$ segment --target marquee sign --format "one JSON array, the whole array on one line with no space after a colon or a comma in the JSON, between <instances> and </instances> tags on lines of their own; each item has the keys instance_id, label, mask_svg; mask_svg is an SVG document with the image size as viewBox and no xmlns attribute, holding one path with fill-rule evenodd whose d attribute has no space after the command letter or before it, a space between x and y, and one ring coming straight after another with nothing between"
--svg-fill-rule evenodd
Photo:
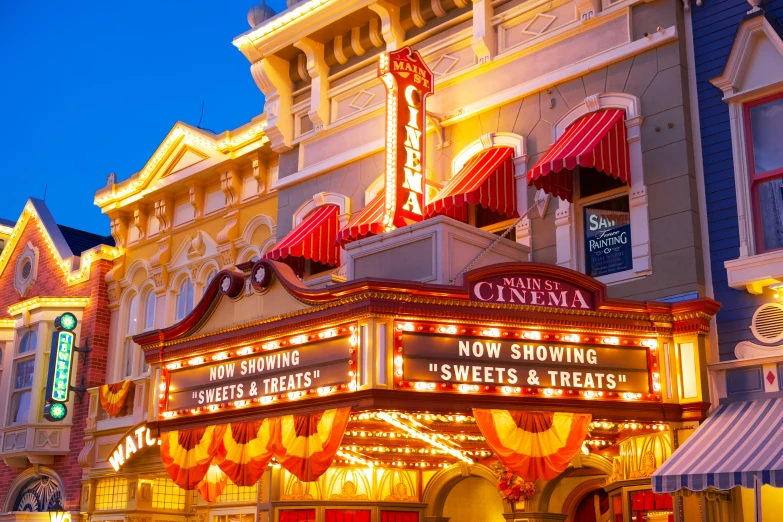
<instances>
[{"instance_id":1,"label":"marquee sign","mask_svg":"<svg viewBox=\"0 0 783 522\"><path fill-rule=\"evenodd\" d=\"M384 227L388 230L423 220L426 129L426 97L434 92L434 76L417 51L406 47L380 55L378 74L387 89L385 196Z\"/></svg>"},{"instance_id":2,"label":"marquee sign","mask_svg":"<svg viewBox=\"0 0 783 522\"><path fill-rule=\"evenodd\" d=\"M595 306L593 293L566 281L554 277L535 275L496 275L469 282L470 300L491 303L520 304L579 310L593 310Z\"/></svg>"},{"instance_id":3,"label":"marquee sign","mask_svg":"<svg viewBox=\"0 0 783 522\"><path fill-rule=\"evenodd\" d=\"M144 423L128 431L126 436L121 439L109 456L109 462L115 471L120 471L130 458L138 452L148 447L156 446L161 444L160 440L153 436L151 431Z\"/></svg>"},{"instance_id":4,"label":"marquee sign","mask_svg":"<svg viewBox=\"0 0 783 522\"><path fill-rule=\"evenodd\" d=\"M353 381L353 360L351 340L345 336L318 341L310 342L286 349L274 349L211 364L200 364L183 369L170 371L167 399L165 403L167 411L197 408L214 408L231 403L260 402L264 399L293 393L298 394L320 389L349 384Z\"/></svg>"},{"instance_id":5,"label":"marquee sign","mask_svg":"<svg viewBox=\"0 0 783 522\"><path fill-rule=\"evenodd\" d=\"M487 329L484 335L471 335L472 330L462 330L466 334L433 334L414 331L403 331L400 337L401 355L398 362L400 380L424 383L434 383L433 389L437 391L441 382L455 385L557 389L615 393L648 394L651 390L651 358L648 347L643 345L623 346L604 344L597 338L598 344L579 343L579 336L565 335L557 337L522 331L508 332L506 337L494 329ZM604 339L611 343L618 342L613 336Z\"/></svg>"}]
</instances>

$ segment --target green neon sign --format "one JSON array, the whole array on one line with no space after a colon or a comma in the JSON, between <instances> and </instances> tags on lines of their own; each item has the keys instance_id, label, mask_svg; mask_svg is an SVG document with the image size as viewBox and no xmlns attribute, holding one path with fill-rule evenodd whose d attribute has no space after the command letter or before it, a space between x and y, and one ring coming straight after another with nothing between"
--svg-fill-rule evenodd
<instances>
[{"instance_id":1,"label":"green neon sign","mask_svg":"<svg viewBox=\"0 0 783 522\"><path fill-rule=\"evenodd\" d=\"M58 421L62 420L66 417L67 413L67 407L62 403L52 403L54 404L47 405L44 410L44 416L47 420L54 421Z\"/></svg>"},{"instance_id":2,"label":"green neon sign","mask_svg":"<svg viewBox=\"0 0 783 522\"><path fill-rule=\"evenodd\" d=\"M53 349L51 355L52 360L50 366L49 383L51 387L47 386L47 395L46 400L54 402L65 402L68 400L72 359L74 340L74 335L69 331L55 332Z\"/></svg>"}]
</instances>

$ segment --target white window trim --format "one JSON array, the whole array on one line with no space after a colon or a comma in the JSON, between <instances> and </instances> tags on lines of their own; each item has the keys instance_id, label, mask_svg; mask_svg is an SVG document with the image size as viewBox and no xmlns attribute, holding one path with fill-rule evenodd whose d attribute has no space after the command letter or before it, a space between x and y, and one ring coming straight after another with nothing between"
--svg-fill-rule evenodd
<instances>
[{"instance_id":1,"label":"white window trim","mask_svg":"<svg viewBox=\"0 0 783 522\"><path fill-rule=\"evenodd\" d=\"M588 96L585 101L569 110L553 127L553 143L562 135L570 124L583 116L599 110L615 108L626 110L626 137L629 149L631 176L629 192L633 265L631 270L600 276L595 278L606 284L615 284L644 277L652 273L649 225L648 198L644 178L641 143L641 126L643 119L640 108L640 100L633 95L622 93L607 93ZM582 231L577 214L577 205L558 198L558 208L555 216L557 260L558 266L580 271L584 271L584 263L579 254L580 236Z\"/></svg>"},{"instance_id":2,"label":"white window trim","mask_svg":"<svg viewBox=\"0 0 783 522\"><path fill-rule=\"evenodd\" d=\"M783 41L763 15L757 15L741 24L722 75L709 81L722 91L729 109L737 211L740 255L738 259L725 262L730 287L740 289L744 288L753 294L761 294L766 285L783 281L783 250L758 253L756 246L748 164L744 115L744 103L783 91L783 74L779 71L770 70L769 82L747 87L743 85L748 73L748 64L752 63L758 40L763 38L767 39L783 57Z\"/></svg>"},{"instance_id":3,"label":"white window trim","mask_svg":"<svg viewBox=\"0 0 783 522\"><path fill-rule=\"evenodd\" d=\"M12 355L10 367L9 395L8 410L6 411L5 426L10 427L17 427L35 423L39 422L37 405L39 400L40 390L40 383L43 377L42 364L39 364L44 355L41 349L42 343L42 330L46 326L41 323L36 323L18 332L18 338L12 347ZM27 391L27 387L17 390L14 386L17 363L26 360L34 360L33 382L29 388L30 398L30 411L26 422L16 422L12 421L13 409L13 401L15 394ZM31 351L20 353L21 344L25 335L33 331L36 335L36 344Z\"/></svg>"}]
</instances>

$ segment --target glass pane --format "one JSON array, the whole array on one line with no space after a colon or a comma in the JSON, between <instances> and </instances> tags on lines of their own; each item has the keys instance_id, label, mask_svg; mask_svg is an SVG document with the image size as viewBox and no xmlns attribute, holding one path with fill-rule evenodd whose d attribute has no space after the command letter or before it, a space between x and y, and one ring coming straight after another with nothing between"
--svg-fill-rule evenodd
<instances>
[{"instance_id":1,"label":"glass pane","mask_svg":"<svg viewBox=\"0 0 783 522\"><path fill-rule=\"evenodd\" d=\"M783 149L780 145L783 140L783 128L780 123L783 119L783 97L773 101L752 107L750 111L755 169L756 173L760 173L783 168Z\"/></svg>"},{"instance_id":2,"label":"glass pane","mask_svg":"<svg viewBox=\"0 0 783 522\"><path fill-rule=\"evenodd\" d=\"M584 207L584 234L585 268L586 274L595 277L629 270L633 268L633 263L630 222L629 199L627 195Z\"/></svg>"},{"instance_id":3,"label":"glass pane","mask_svg":"<svg viewBox=\"0 0 783 522\"><path fill-rule=\"evenodd\" d=\"M144 326L145 330L148 330L154 328L155 309L156 301L156 296L154 292L150 291L147 297L145 308L145 322Z\"/></svg>"},{"instance_id":4,"label":"glass pane","mask_svg":"<svg viewBox=\"0 0 783 522\"><path fill-rule=\"evenodd\" d=\"M584 198L612 190L625 186L625 183L593 168L577 167L577 177L579 181L579 197Z\"/></svg>"},{"instance_id":5,"label":"glass pane","mask_svg":"<svg viewBox=\"0 0 783 522\"><path fill-rule=\"evenodd\" d=\"M127 338L125 344L123 367L123 377L126 378L133 376L133 363L134 353L136 349L136 346L132 339L133 338Z\"/></svg>"},{"instance_id":6,"label":"glass pane","mask_svg":"<svg viewBox=\"0 0 783 522\"><path fill-rule=\"evenodd\" d=\"M31 359L22 361L16 363L16 371L14 385L14 389L28 388L32 386L34 368L35 366L34 359Z\"/></svg>"},{"instance_id":7,"label":"glass pane","mask_svg":"<svg viewBox=\"0 0 783 522\"><path fill-rule=\"evenodd\" d=\"M37 333L34 331L27 331L24 335L21 341L19 349L19 353L24 353L36 350L37 342Z\"/></svg>"},{"instance_id":8,"label":"glass pane","mask_svg":"<svg viewBox=\"0 0 783 522\"><path fill-rule=\"evenodd\" d=\"M15 394L13 398L12 411L12 423L27 423L29 416L31 397L31 391L23 391Z\"/></svg>"},{"instance_id":9,"label":"glass pane","mask_svg":"<svg viewBox=\"0 0 783 522\"><path fill-rule=\"evenodd\" d=\"M764 250L770 250L783 247L783 179L776 179L762 183L757 185L758 193L759 212L761 217L761 228L763 236Z\"/></svg>"},{"instance_id":10,"label":"glass pane","mask_svg":"<svg viewBox=\"0 0 783 522\"><path fill-rule=\"evenodd\" d=\"M217 269L211 269L206 278L206 285L204 286L209 286L209 285L216 275L217 275L218 271Z\"/></svg>"},{"instance_id":11,"label":"glass pane","mask_svg":"<svg viewBox=\"0 0 783 522\"><path fill-rule=\"evenodd\" d=\"M127 334L131 335L137 333L138 317L139 313L138 306L138 296L136 293L131 300L128 308L127 325Z\"/></svg>"},{"instance_id":12,"label":"glass pane","mask_svg":"<svg viewBox=\"0 0 783 522\"><path fill-rule=\"evenodd\" d=\"M180 286L179 293L177 297L177 321L183 318L188 314L189 314L193 307L193 287L190 279L186 279Z\"/></svg>"}]
</instances>

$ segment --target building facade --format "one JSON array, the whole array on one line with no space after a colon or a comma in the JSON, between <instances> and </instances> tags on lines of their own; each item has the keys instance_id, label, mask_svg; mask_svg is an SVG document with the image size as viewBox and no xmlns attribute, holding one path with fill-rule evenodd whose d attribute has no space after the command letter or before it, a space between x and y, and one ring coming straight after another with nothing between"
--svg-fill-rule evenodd
<instances>
[{"instance_id":1,"label":"building facade","mask_svg":"<svg viewBox=\"0 0 783 522\"><path fill-rule=\"evenodd\" d=\"M783 337L779 288L782 265L778 243L780 214L780 180L783 175L783 160L779 148L781 132L775 116L783 112L783 4L774 0L767 2L707 2L690 7L693 62L692 76L698 99L694 140L698 153L697 168L703 172L709 239L710 267L714 298L723 304L716 317L717 342L708 368L714 409L709 422L671 459L654 483L658 491L687 489L722 499L719 510L709 516L743 520L776 520L781 510L780 482L773 478L781 467L774 457L781 442L768 438L779 429L774 425L780 393L780 341ZM714 438L745 442L707 449ZM698 462L721 462L721 466L697 465ZM701 472L705 480L694 479Z\"/></svg>"},{"instance_id":2,"label":"building facade","mask_svg":"<svg viewBox=\"0 0 783 522\"><path fill-rule=\"evenodd\" d=\"M88 415L86 392L73 390L65 404L68 412L63 421L51 422L45 419L46 389L55 319L67 311L78 320L75 334L77 345L93 351L73 358L71 385L82 388L104 383L109 336L108 298L104 278L112 268L116 250L111 239L57 224L43 201L30 198L17 222L3 222L0 226L0 240L4 243L0 255L0 397L0 506L0 519L10 521L23 519L49 521L49 510L59 506L73 512L78 512L81 492L81 474L79 461L84 444L84 430Z\"/></svg>"},{"instance_id":3,"label":"building facade","mask_svg":"<svg viewBox=\"0 0 783 522\"><path fill-rule=\"evenodd\" d=\"M698 185L692 141L683 5L672 0L599 2L308 0L275 14L262 5L250 10L250 30L234 39L266 101L263 113L238 129L216 135L178 122L138 174L96 191L95 202L108 217L119 254L106 278L111 330L104 383L89 390L79 513L92 520L199 521L208 522L374 520L591 520L686 519L699 511L702 500L653 495L649 478L706 413L711 398L705 368L713 356L708 324L720 305L707 297ZM526 452L508 436L531 439L556 451ZM258 377L245 381L234 371Z\"/></svg>"}]
</instances>

